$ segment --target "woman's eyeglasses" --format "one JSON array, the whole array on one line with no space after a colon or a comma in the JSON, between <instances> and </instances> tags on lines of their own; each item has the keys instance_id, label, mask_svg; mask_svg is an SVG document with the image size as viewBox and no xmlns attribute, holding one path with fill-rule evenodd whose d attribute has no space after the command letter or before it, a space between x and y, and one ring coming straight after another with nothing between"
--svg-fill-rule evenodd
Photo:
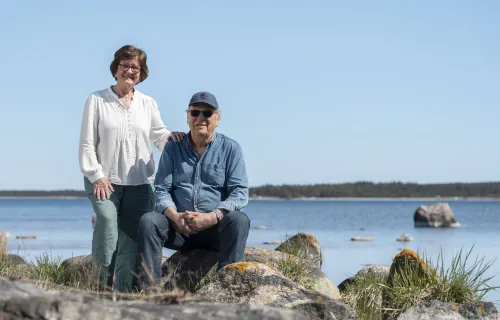
<instances>
[{"instance_id":1,"label":"woman's eyeglasses","mask_svg":"<svg viewBox=\"0 0 500 320\"><path fill-rule=\"evenodd\" d=\"M210 118L215 112L212 110L202 110L204 111L198 110L189 110L191 116L195 118L196 118L201 114L203 114L204 118Z\"/></svg>"},{"instance_id":2,"label":"woman's eyeglasses","mask_svg":"<svg viewBox=\"0 0 500 320\"><path fill-rule=\"evenodd\" d=\"M119 65L122 69L126 70L130 69L133 73L138 73L141 69L140 67L125 65L127 64L119 64Z\"/></svg>"}]
</instances>

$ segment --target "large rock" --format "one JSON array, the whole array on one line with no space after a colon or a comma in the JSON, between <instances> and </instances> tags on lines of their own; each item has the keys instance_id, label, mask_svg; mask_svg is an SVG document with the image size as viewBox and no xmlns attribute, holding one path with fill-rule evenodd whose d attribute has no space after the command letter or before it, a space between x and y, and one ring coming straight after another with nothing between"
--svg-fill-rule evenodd
<instances>
[{"instance_id":1,"label":"large rock","mask_svg":"<svg viewBox=\"0 0 500 320\"><path fill-rule=\"evenodd\" d=\"M353 276L346 279L339 284L338 288L341 293L346 291L347 286L355 284L357 279L365 276L372 275L381 279L385 279L388 277L390 268L385 265L373 264L369 264L364 267L360 270Z\"/></svg>"},{"instance_id":2,"label":"large rock","mask_svg":"<svg viewBox=\"0 0 500 320\"><path fill-rule=\"evenodd\" d=\"M165 275L163 282L167 285L169 289L183 290L191 292L195 292L199 286L205 282L209 282L212 275L215 271L218 259L218 252L201 249L196 249L192 251L183 253L177 252L167 259L163 266L163 271ZM246 247L243 261L250 262L257 262L278 268L281 266L288 269L292 272L301 273L306 275L299 274L309 285L309 289L315 290L333 299L340 299L340 293L337 287L316 265L312 265L307 261L283 252L253 247Z\"/></svg>"},{"instance_id":3,"label":"large rock","mask_svg":"<svg viewBox=\"0 0 500 320\"><path fill-rule=\"evenodd\" d=\"M67 272L67 273L71 278L72 282L79 282L91 284L95 284L99 277L99 270L98 266L94 263L91 255L83 255L66 259L60 264Z\"/></svg>"},{"instance_id":4,"label":"large rock","mask_svg":"<svg viewBox=\"0 0 500 320\"><path fill-rule=\"evenodd\" d=\"M398 274L402 274L406 272L410 269L417 274L422 278L431 279L437 279L437 275L435 270L423 260L419 257L417 253L412 250L408 249L404 249L394 257L393 261L390 268L387 282L388 286L392 287L393 285L394 277Z\"/></svg>"},{"instance_id":5,"label":"large rock","mask_svg":"<svg viewBox=\"0 0 500 320\"><path fill-rule=\"evenodd\" d=\"M452 303L446 303L436 300L432 300L418 305L411 308L402 314L396 319L401 320L429 320L433 319L452 320L474 319L481 320L500 320L500 315L494 304L490 302L487 303L481 302L475 304L463 305Z\"/></svg>"},{"instance_id":6,"label":"large rock","mask_svg":"<svg viewBox=\"0 0 500 320\"><path fill-rule=\"evenodd\" d=\"M414 214L414 223L415 227L423 227L446 228L455 228L461 226L456 220L454 215L448 203L437 203L437 204L426 206L428 205L423 205L417 208Z\"/></svg>"},{"instance_id":7,"label":"large rock","mask_svg":"<svg viewBox=\"0 0 500 320\"><path fill-rule=\"evenodd\" d=\"M18 255L12 254L8 254L5 256L0 256L0 259L5 259L9 265L14 266L18 266L27 265L26 261L21 257Z\"/></svg>"},{"instance_id":8,"label":"large rock","mask_svg":"<svg viewBox=\"0 0 500 320\"><path fill-rule=\"evenodd\" d=\"M304 233L298 233L285 241L281 245L276 248L277 251L285 252L294 255L309 259L312 262L317 265L317 268L321 269L322 263L322 254L320 245L317 239L312 235Z\"/></svg>"},{"instance_id":9,"label":"large rock","mask_svg":"<svg viewBox=\"0 0 500 320\"><path fill-rule=\"evenodd\" d=\"M178 251L171 256L163 263L162 270L165 276L164 276L163 281L168 289L172 289L184 291L194 292L202 279L208 274L210 270L215 269L217 264L219 255L218 251L199 249L194 249L190 251L182 253Z\"/></svg>"},{"instance_id":10,"label":"large rock","mask_svg":"<svg viewBox=\"0 0 500 320\"><path fill-rule=\"evenodd\" d=\"M317 266L317 264L312 264L308 261L292 255L283 252L264 249L263 248L247 247L245 250L244 261L251 262L259 262L273 267L279 269L280 266L286 267L288 264L290 269L301 270L307 274L306 277L309 278L311 289L319 292L333 299L340 299L340 293L337 287Z\"/></svg>"},{"instance_id":11,"label":"large rock","mask_svg":"<svg viewBox=\"0 0 500 320\"><path fill-rule=\"evenodd\" d=\"M216 302L247 303L277 307L295 309L314 319L355 319L355 311L339 301L330 298L316 291L306 289L302 286L289 280L280 272L274 268L261 263L251 262L240 262L227 266L216 273L213 280L201 288L198 293Z\"/></svg>"},{"instance_id":12,"label":"large rock","mask_svg":"<svg viewBox=\"0 0 500 320\"><path fill-rule=\"evenodd\" d=\"M45 291L27 283L13 282L0 277L0 318L6 320L29 319L45 319L86 320L98 319L102 320L155 319L161 320L184 319L188 320L197 319L246 319L283 320L287 319L306 320L307 316L291 310L279 309L266 306L261 306L246 304L217 304L204 302L169 305L154 304L141 301L125 302L114 302L85 294L69 292Z\"/></svg>"},{"instance_id":13,"label":"large rock","mask_svg":"<svg viewBox=\"0 0 500 320\"><path fill-rule=\"evenodd\" d=\"M386 266L387 265L373 264L369 264L364 267L360 270L358 272L355 276L358 277L365 276L369 274L379 276L377 277L386 278L389 274L390 267Z\"/></svg>"}]
</instances>

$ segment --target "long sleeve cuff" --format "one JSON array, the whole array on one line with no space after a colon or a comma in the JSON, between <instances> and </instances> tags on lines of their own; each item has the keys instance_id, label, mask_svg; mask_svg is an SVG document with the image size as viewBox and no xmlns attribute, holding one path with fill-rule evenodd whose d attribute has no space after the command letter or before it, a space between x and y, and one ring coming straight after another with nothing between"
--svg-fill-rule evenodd
<instances>
[{"instance_id":1,"label":"long sleeve cuff","mask_svg":"<svg viewBox=\"0 0 500 320\"><path fill-rule=\"evenodd\" d=\"M177 210L175 203L171 200L162 200L155 205L155 212L157 212L163 214L164 211L168 208L172 207L176 209Z\"/></svg>"},{"instance_id":2,"label":"long sleeve cuff","mask_svg":"<svg viewBox=\"0 0 500 320\"><path fill-rule=\"evenodd\" d=\"M217 205L217 208L226 210L229 212L234 211L238 211L242 209L242 207L243 206L239 205L239 201L235 201L225 200L227 201L223 201Z\"/></svg>"},{"instance_id":3,"label":"long sleeve cuff","mask_svg":"<svg viewBox=\"0 0 500 320\"><path fill-rule=\"evenodd\" d=\"M88 176L87 177L91 183L93 183L98 180L104 177L105 177L103 172L101 171L96 172L95 174Z\"/></svg>"},{"instance_id":4,"label":"long sleeve cuff","mask_svg":"<svg viewBox=\"0 0 500 320\"><path fill-rule=\"evenodd\" d=\"M165 146L168 142L169 137L171 136L171 132L167 130L167 132L163 135L158 144L157 147L160 151L163 151L165 147Z\"/></svg>"}]
</instances>

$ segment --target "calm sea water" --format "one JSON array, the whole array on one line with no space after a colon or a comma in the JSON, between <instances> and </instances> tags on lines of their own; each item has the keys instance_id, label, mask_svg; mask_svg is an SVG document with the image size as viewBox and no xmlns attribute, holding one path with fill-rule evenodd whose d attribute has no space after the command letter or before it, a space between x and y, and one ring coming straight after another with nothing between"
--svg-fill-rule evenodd
<instances>
[{"instance_id":1,"label":"calm sea water","mask_svg":"<svg viewBox=\"0 0 500 320\"><path fill-rule=\"evenodd\" d=\"M413 227L413 214L418 205L434 203L423 201L317 201L287 200L265 201L255 200L250 202L245 211L250 217L252 226L247 245L273 249L278 245L263 245L264 241L281 240L298 232L305 232L315 235L321 244L324 257L323 270L337 285L348 276L355 273L366 264L372 263L390 265L392 258L403 248L408 248L422 252L435 261L442 250L447 264L460 249L469 250L473 247L473 259L477 256L491 260L500 256L500 201L448 201L462 227L456 229L444 230ZM79 255L90 254L92 233L91 218L93 214L92 208L88 199L0 199L0 231L9 231L13 235L9 242L9 250L31 260L42 253L46 252L62 259ZM403 232L410 233L416 240L406 244L397 242L396 238ZM351 237L360 235L371 236L376 240L372 242L351 242ZM500 273L500 261L496 261L489 272L489 276ZM22 240L14 239L18 234L34 234L38 238ZM491 301L500 301L500 293L494 292L485 297ZM268 226L267 230L254 229L260 225ZM491 284L500 285L500 275ZM171 254L171 250L165 250L166 254Z\"/></svg>"}]
</instances>

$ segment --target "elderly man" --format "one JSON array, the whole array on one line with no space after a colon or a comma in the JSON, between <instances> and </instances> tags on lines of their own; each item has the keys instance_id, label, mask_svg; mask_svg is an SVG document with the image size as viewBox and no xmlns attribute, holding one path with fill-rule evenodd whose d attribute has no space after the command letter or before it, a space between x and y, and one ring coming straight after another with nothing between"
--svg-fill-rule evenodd
<instances>
[{"instance_id":1,"label":"elderly man","mask_svg":"<svg viewBox=\"0 0 500 320\"><path fill-rule=\"evenodd\" d=\"M156 203L155 212L145 214L140 220L138 231L139 263L139 287L148 288L154 279L156 283L162 276L161 264L163 247L183 251L199 247L211 248L219 250L218 269L242 260L250 226L249 220L246 214L240 210L248 204L248 185L245 164L241 148L237 142L215 131L220 119L220 113L216 97L208 92L198 92L192 96L187 113L187 121L190 131L181 142L170 141L166 146L161 156L155 181L155 193Z\"/></svg>"}]
</instances>

